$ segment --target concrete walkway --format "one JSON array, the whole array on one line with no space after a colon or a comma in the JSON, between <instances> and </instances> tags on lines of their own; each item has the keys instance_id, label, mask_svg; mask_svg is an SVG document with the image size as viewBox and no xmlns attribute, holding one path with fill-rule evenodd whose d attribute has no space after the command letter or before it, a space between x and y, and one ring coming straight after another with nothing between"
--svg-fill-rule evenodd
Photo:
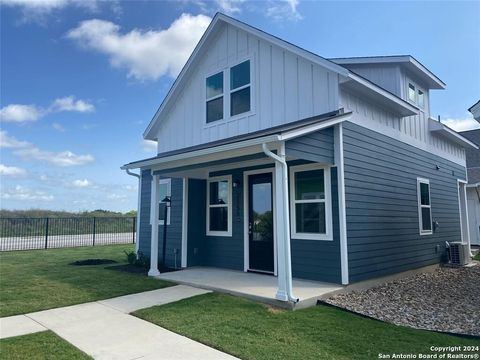
<instances>
[{"instance_id":1,"label":"concrete walkway","mask_svg":"<svg viewBox=\"0 0 480 360\"><path fill-rule=\"evenodd\" d=\"M117 359L121 360L148 359L236 359L231 356L128 314L130 312L155 305L159 305L210 292L205 290L182 285L105 300L10 317L0 319L0 338L9 337L47 330L51 330L61 337L89 355L96 359Z\"/></svg>"}]
</instances>

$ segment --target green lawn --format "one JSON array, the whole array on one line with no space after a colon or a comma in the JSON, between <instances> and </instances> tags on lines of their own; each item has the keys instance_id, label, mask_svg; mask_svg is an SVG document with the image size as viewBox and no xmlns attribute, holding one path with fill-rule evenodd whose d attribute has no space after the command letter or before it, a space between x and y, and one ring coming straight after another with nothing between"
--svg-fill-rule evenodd
<instances>
[{"instance_id":1,"label":"green lawn","mask_svg":"<svg viewBox=\"0 0 480 360\"><path fill-rule=\"evenodd\" d=\"M244 359L377 359L379 353L388 354L395 353L429 353L430 346L437 345L442 346L472 344L480 345L480 340L471 340L432 332L415 330L404 327L396 326L354 315L350 313L322 305L298 311L285 311L272 308L247 300L217 293L212 293L183 300L179 302L137 311L134 315L183 335Z\"/></svg>"},{"instance_id":2,"label":"green lawn","mask_svg":"<svg viewBox=\"0 0 480 360\"><path fill-rule=\"evenodd\" d=\"M474 260L480 261L480 253L478 253L474 258Z\"/></svg>"},{"instance_id":3,"label":"green lawn","mask_svg":"<svg viewBox=\"0 0 480 360\"><path fill-rule=\"evenodd\" d=\"M120 263L126 263L125 251L133 251L133 245L114 245L105 246L9 252L0 252L0 317L31 312L103 299L165 287L171 284L142 275L105 269L105 267L118 264L87 266L77 266L69 265L72 261L94 258L102 258L114 260Z\"/></svg>"},{"instance_id":4,"label":"green lawn","mask_svg":"<svg viewBox=\"0 0 480 360\"><path fill-rule=\"evenodd\" d=\"M69 343L59 337L51 331L46 331L33 334L9 338L0 340L0 359L16 360L35 359L45 359L86 360L92 358L87 355Z\"/></svg>"}]
</instances>

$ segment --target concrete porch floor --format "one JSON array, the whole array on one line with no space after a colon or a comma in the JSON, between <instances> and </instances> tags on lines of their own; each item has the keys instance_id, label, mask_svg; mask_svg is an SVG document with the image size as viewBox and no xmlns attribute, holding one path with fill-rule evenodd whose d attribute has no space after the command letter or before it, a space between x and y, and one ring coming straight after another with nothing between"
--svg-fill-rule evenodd
<instances>
[{"instance_id":1,"label":"concrete porch floor","mask_svg":"<svg viewBox=\"0 0 480 360\"><path fill-rule=\"evenodd\" d=\"M341 285L321 282L293 279L293 291L295 296L299 298L299 302L294 304L276 300L275 296L277 288L277 277L268 275L215 268L203 267L193 267L182 270L160 274L157 278L165 280L209 290L226 293L281 307L293 309L303 308L316 305L317 300L327 297L330 294L344 288Z\"/></svg>"}]
</instances>

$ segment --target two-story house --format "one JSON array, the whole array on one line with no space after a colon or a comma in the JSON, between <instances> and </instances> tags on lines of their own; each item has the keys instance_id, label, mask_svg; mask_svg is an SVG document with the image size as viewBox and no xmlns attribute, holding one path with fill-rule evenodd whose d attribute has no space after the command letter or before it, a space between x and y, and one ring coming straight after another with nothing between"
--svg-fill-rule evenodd
<instances>
[{"instance_id":1,"label":"two-story house","mask_svg":"<svg viewBox=\"0 0 480 360\"><path fill-rule=\"evenodd\" d=\"M292 301L292 277L347 284L437 263L445 256L446 241L469 241L466 214L465 186L466 182L465 148L477 146L430 117L430 91L444 88L445 84L412 56L326 59L225 15L217 13L144 133L144 138L158 142L158 156L125 164L122 169L140 169L139 250L151 258L150 275L158 275L158 259L162 257L163 227L167 226L166 264L184 267L203 266L267 273L278 277L277 300ZM163 202L169 195L172 203L165 218Z\"/></svg>"}]
</instances>

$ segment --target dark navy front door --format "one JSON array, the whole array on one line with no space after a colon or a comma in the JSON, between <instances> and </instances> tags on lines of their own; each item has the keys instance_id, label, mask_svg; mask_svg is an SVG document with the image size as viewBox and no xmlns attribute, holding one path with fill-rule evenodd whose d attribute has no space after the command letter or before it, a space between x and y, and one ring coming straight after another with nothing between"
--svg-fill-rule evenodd
<instances>
[{"instance_id":1,"label":"dark navy front door","mask_svg":"<svg viewBox=\"0 0 480 360\"><path fill-rule=\"evenodd\" d=\"M270 173L250 175L248 179L249 199L249 221L248 225L249 237L249 269L255 271L274 272L274 242L273 231L272 174Z\"/></svg>"}]
</instances>

